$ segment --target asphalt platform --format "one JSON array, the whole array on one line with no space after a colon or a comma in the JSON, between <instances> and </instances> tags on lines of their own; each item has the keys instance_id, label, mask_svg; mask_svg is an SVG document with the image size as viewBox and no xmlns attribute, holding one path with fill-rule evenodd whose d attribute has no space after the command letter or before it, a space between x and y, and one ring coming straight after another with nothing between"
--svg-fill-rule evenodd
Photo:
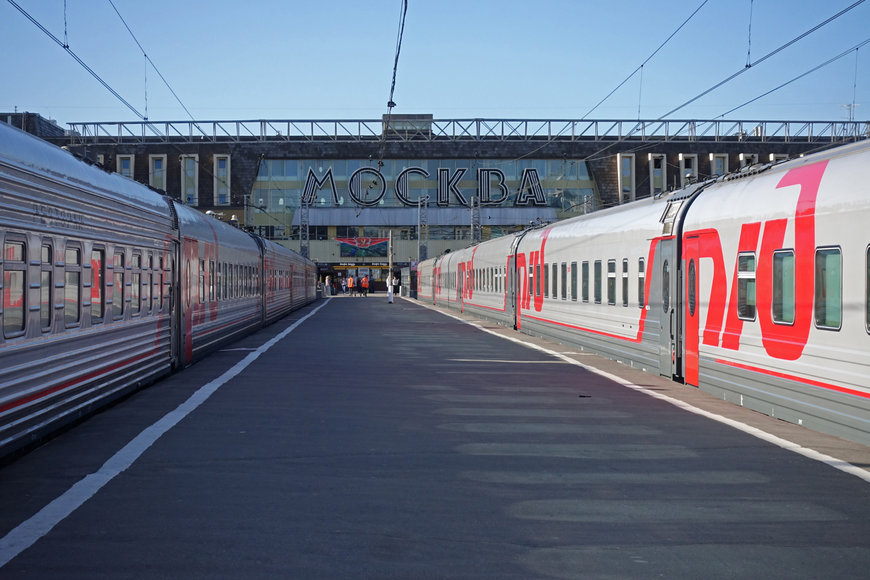
<instances>
[{"instance_id":1,"label":"asphalt platform","mask_svg":"<svg viewBox=\"0 0 870 580\"><path fill-rule=\"evenodd\" d=\"M389 304L384 294L324 299L105 410L0 469L0 578L86 579L243 578L339 579L860 578L870 571L870 455L869 448L816 433L718 401L701 392L563 346L531 339L494 325L464 321L401 297Z\"/></svg>"}]
</instances>

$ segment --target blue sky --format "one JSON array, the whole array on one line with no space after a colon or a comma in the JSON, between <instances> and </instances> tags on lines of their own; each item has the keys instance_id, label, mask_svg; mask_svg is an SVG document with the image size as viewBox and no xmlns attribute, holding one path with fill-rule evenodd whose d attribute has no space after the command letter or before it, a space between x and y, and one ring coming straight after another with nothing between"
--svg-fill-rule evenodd
<instances>
[{"instance_id":1,"label":"blue sky","mask_svg":"<svg viewBox=\"0 0 870 580\"><path fill-rule=\"evenodd\" d=\"M702 4L702 0L536 0L409 0L395 92L396 113L431 113L438 119L481 118L542 119L657 119L854 3L850 0L710 0L645 66L591 114L586 114L638 67ZM115 5L153 62L196 120L259 119L379 119L387 108L402 0L247 0L114 0ZM80 121L134 121L138 118L7 0L0 0L0 111L27 110L56 119L61 124ZM70 49L143 115L154 121L190 119L145 58L108 0L66 0L66 35ZM818 66L870 38L870 0L669 117L673 119L712 119ZM848 120L854 98L854 119L870 119L870 44L724 118L748 120ZM15 0L57 38L64 40L64 0Z\"/></svg>"}]
</instances>

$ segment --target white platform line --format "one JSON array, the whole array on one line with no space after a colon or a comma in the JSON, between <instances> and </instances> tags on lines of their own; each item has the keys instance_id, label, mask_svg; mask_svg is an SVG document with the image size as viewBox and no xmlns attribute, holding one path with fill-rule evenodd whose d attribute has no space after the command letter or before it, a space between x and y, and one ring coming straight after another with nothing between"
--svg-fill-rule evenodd
<instances>
[{"instance_id":1,"label":"white platform line","mask_svg":"<svg viewBox=\"0 0 870 580\"><path fill-rule=\"evenodd\" d=\"M0 542L0 568L6 564L45 535L54 527L82 505L115 477L128 468L157 440L204 402L222 386L240 373L260 356L293 331L303 322L315 314L329 302L325 301L319 306L251 353L220 376L201 387L178 407L144 430L103 464L96 472L85 477L30 518L9 532Z\"/></svg>"}]
</instances>

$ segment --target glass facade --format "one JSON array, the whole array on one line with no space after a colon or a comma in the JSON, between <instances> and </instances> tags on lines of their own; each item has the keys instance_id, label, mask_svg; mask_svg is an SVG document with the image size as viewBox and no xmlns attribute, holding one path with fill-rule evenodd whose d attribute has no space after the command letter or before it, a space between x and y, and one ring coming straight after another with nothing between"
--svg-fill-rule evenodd
<instances>
[{"instance_id":1,"label":"glass facade","mask_svg":"<svg viewBox=\"0 0 870 580\"><path fill-rule=\"evenodd\" d=\"M446 208L469 207L473 196L479 197L482 207L519 208L553 207L557 220L592 210L597 188L584 161L529 159L518 160L432 159L383 160L381 168L375 160L310 160L266 159L261 161L253 192L253 205L267 212L295 211L306 201L310 208L374 207L387 208L416 207L418 200L428 197L430 208Z\"/></svg>"}]
</instances>

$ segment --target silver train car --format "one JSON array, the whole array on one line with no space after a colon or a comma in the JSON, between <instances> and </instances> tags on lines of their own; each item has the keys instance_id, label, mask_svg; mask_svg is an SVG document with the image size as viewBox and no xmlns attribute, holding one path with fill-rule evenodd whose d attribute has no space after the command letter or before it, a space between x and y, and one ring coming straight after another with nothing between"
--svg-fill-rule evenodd
<instances>
[{"instance_id":1,"label":"silver train car","mask_svg":"<svg viewBox=\"0 0 870 580\"><path fill-rule=\"evenodd\" d=\"M702 389L734 403L823 432L870 444L870 229L870 141L862 141L790 161L762 166L663 195L500 238L420 263L418 267L418 298L499 321L520 331L574 345Z\"/></svg>"},{"instance_id":2,"label":"silver train car","mask_svg":"<svg viewBox=\"0 0 870 580\"><path fill-rule=\"evenodd\" d=\"M230 226L161 195L136 182L86 164L65 151L0 122L0 280L2 292L0 322L0 457L25 448L61 427L175 370L189 365L217 347L276 320L316 298L316 264L283 247Z\"/></svg>"}]
</instances>

